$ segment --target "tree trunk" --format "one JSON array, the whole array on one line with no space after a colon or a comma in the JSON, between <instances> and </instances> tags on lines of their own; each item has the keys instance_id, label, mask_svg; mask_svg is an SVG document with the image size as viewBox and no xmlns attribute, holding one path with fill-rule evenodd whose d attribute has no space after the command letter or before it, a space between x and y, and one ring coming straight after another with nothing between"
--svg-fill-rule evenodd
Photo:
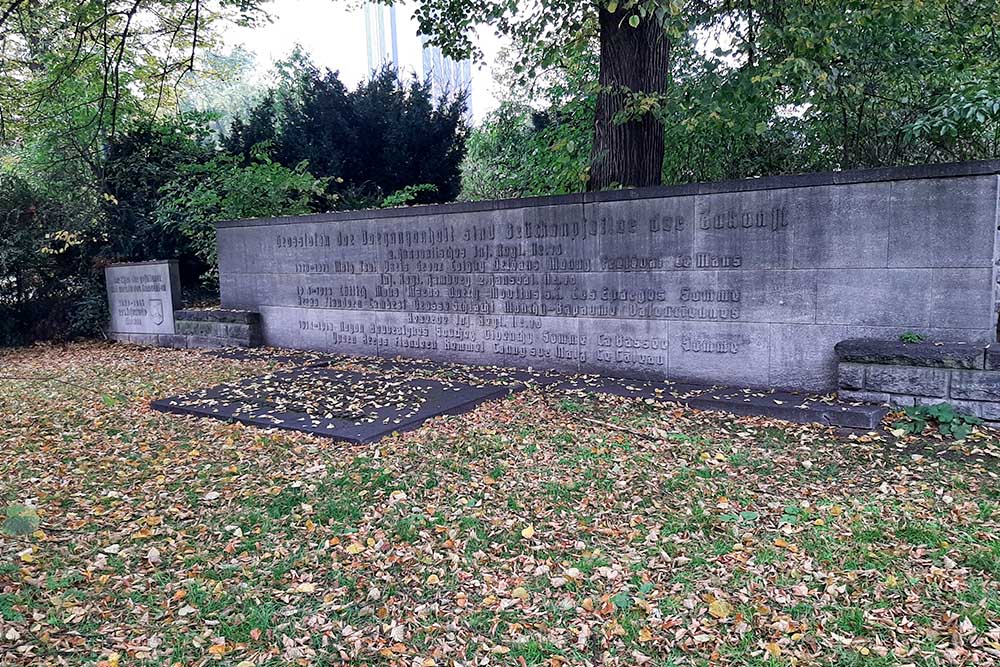
<instances>
[{"instance_id":1,"label":"tree trunk","mask_svg":"<svg viewBox=\"0 0 1000 667\"><path fill-rule=\"evenodd\" d=\"M652 17L643 18L636 29L630 26L628 14L622 11L609 13L601 3L599 10L600 42L600 90L597 98L589 190L601 190L616 186L633 187L657 185L661 184L664 153L664 127L650 112L619 123L619 114L625 110L629 94L635 93L661 94L666 91L670 58L670 41L662 26Z\"/></svg>"}]
</instances>

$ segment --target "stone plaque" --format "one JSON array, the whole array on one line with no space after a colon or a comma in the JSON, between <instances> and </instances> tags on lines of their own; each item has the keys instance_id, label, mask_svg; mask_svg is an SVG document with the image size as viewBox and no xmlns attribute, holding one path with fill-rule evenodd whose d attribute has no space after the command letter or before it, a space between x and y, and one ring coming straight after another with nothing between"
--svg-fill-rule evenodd
<instances>
[{"instance_id":1,"label":"stone plaque","mask_svg":"<svg viewBox=\"0 0 1000 667\"><path fill-rule=\"evenodd\" d=\"M994 340L996 325L993 292L1000 162L815 175L555 197L221 223L218 228L222 306L260 311L266 344L360 355L393 356L705 383L817 390L836 387L835 342L852 337L894 338L911 329L939 339Z\"/></svg>"},{"instance_id":2,"label":"stone plaque","mask_svg":"<svg viewBox=\"0 0 1000 667\"><path fill-rule=\"evenodd\" d=\"M116 264L105 269L110 311L110 334L175 334L174 310L180 307L180 286L177 260Z\"/></svg>"}]
</instances>

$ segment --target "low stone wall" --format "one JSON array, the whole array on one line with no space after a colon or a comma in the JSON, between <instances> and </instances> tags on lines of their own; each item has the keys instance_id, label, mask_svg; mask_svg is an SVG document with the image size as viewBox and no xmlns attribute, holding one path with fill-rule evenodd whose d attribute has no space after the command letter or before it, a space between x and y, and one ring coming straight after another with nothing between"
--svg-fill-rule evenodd
<instances>
[{"instance_id":1,"label":"low stone wall","mask_svg":"<svg viewBox=\"0 0 1000 667\"><path fill-rule=\"evenodd\" d=\"M993 422L1000 422L1000 350L997 346L980 343L908 343L862 339L841 341L835 348L838 359L838 394L841 399L906 406L949 403L959 411Z\"/></svg>"},{"instance_id":2,"label":"low stone wall","mask_svg":"<svg viewBox=\"0 0 1000 667\"><path fill-rule=\"evenodd\" d=\"M170 334L157 334L137 333L116 335L116 340L138 344L163 346L184 349L203 349L237 347L256 347L262 344L261 322L259 313L248 311L220 309L191 309L174 311L173 315L176 333Z\"/></svg>"},{"instance_id":3,"label":"low stone wall","mask_svg":"<svg viewBox=\"0 0 1000 667\"><path fill-rule=\"evenodd\" d=\"M259 313L248 311L220 309L193 310L180 310L175 313L177 333L187 338L184 347L195 348L244 347L256 347L262 345L261 319Z\"/></svg>"}]
</instances>

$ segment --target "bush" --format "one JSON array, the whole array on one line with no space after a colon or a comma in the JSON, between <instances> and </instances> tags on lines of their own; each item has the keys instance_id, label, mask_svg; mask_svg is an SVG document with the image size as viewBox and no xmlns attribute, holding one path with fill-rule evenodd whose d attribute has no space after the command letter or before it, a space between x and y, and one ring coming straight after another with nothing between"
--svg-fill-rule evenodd
<instances>
[{"instance_id":1,"label":"bush","mask_svg":"<svg viewBox=\"0 0 1000 667\"><path fill-rule=\"evenodd\" d=\"M0 173L0 301L0 345L26 344L41 339L64 339L98 332L106 307L77 310L81 303L92 303L96 293L103 297L103 286L93 280L94 264L88 258L89 236L81 230L71 231L78 223L75 214L48 200L23 178L9 173Z\"/></svg>"},{"instance_id":2,"label":"bush","mask_svg":"<svg viewBox=\"0 0 1000 667\"><path fill-rule=\"evenodd\" d=\"M212 269L207 279L217 278L217 257L215 223L230 220L303 214L328 207L327 179L316 178L307 171L307 163L303 162L292 170L271 161L265 156L258 155L256 160L245 167L232 156L219 156L204 164L192 165L183 169L183 174L160 189L160 199L155 211L156 222L165 229L177 232L187 238L195 254Z\"/></svg>"},{"instance_id":3,"label":"bush","mask_svg":"<svg viewBox=\"0 0 1000 667\"><path fill-rule=\"evenodd\" d=\"M292 169L306 160L313 174L326 179L331 191L338 195L337 204L343 208L370 208L382 205L384 198L413 186L434 186L413 191L412 203L426 204L453 201L461 189L461 163L465 153L466 129L465 125L466 93L459 90L435 100L429 83L414 79L404 80L394 68L384 68L350 92L334 71L322 72L299 53L287 64L284 79L242 118L236 119L223 143L226 150L250 163L262 148L273 161Z\"/></svg>"}]
</instances>

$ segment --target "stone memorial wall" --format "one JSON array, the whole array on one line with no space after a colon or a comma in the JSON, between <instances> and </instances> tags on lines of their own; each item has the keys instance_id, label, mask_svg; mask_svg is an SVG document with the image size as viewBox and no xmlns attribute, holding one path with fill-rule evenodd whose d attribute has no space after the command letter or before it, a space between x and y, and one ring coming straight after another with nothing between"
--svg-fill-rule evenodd
<instances>
[{"instance_id":1,"label":"stone memorial wall","mask_svg":"<svg viewBox=\"0 0 1000 667\"><path fill-rule=\"evenodd\" d=\"M177 260L136 263L114 264L105 269L110 314L109 335L114 339L137 342L149 342L142 337L175 334L174 310L180 306L180 284Z\"/></svg>"},{"instance_id":2,"label":"stone memorial wall","mask_svg":"<svg viewBox=\"0 0 1000 667\"><path fill-rule=\"evenodd\" d=\"M462 362L746 386L821 390L836 388L837 366L834 344L848 338L894 338L909 330L940 339L994 341L997 327L998 161L824 174L579 195L229 222L218 225L222 307L260 311L265 344L362 355L407 356Z\"/></svg>"}]
</instances>

